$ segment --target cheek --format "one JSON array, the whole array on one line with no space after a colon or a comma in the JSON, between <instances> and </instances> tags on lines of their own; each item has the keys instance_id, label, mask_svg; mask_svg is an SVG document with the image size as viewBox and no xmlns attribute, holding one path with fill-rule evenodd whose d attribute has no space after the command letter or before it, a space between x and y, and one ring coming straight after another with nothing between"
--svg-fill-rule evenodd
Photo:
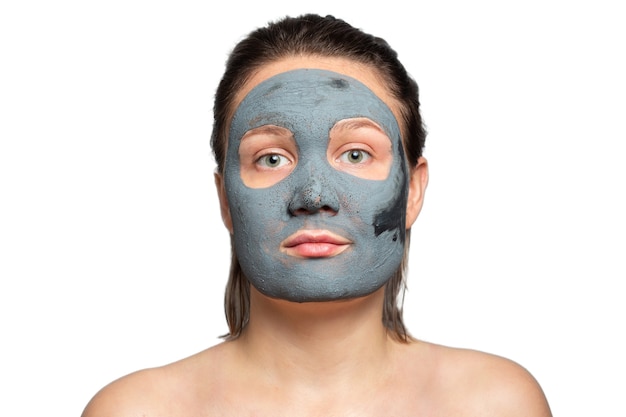
<instances>
[{"instance_id":1,"label":"cheek","mask_svg":"<svg viewBox=\"0 0 626 417\"><path fill-rule=\"evenodd\" d=\"M239 230L243 231L250 236L254 236L254 241L267 240L277 235L278 232L284 228L286 217L287 197L286 193L276 187L272 187L265 189L249 189L242 185L243 192L237 193L236 203L236 222Z\"/></svg>"}]
</instances>

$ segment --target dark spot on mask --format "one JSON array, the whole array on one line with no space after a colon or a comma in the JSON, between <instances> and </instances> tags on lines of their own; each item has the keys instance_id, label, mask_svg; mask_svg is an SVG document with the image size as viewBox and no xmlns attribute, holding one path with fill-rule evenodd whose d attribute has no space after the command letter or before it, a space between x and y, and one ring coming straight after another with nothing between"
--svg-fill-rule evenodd
<instances>
[{"instance_id":1,"label":"dark spot on mask","mask_svg":"<svg viewBox=\"0 0 626 417\"><path fill-rule=\"evenodd\" d=\"M332 79L330 82L331 87L339 89L346 89L349 87L349 83L344 79Z\"/></svg>"},{"instance_id":2,"label":"dark spot on mask","mask_svg":"<svg viewBox=\"0 0 626 417\"><path fill-rule=\"evenodd\" d=\"M287 122L283 121L283 115L278 112L266 112L260 114L255 117L250 119L247 124L249 129L255 128L263 125L270 124L282 125L288 128L290 126Z\"/></svg>"},{"instance_id":3,"label":"dark spot on mask","mask_svg":"<svg viewBox=\"0 0 626 417\"><path fill-rule=\"evenodd\" d=\"M391 202L387 208L379 212L374 218L375 235L378 236L386 231L399 230L400 239L404 244L405 234L401 232L405 229L406 219L404 215L406 208L408 192L407 185L407 177L408 177L406 164L402 163L401 165L402 177L402 183L400 184L402 191L398 193L395 199ZM400 150L400 158L404 160L404 153L401 147ZM393 241L396 241L398 233L394 234Z\"/></svg>"},{"instance_id":4,"label":"dark spot on mask","mask_svg":"<svg viewBox=\"0 0 626 417\"><path fill-rule=\"evenodd\" d=\"M274 92L282 88L284 83L278 82L274 84L264 93L265 98L266 97L271 96Z\"/></svg>"},{"instance_id":5,"label":"dark spot on mask","mask_svg":"<svg viewBox=\"0 0 626 417\"><path fill-rule=\"evenodd\" d=\"M386 231L399 230L403 230L405 222L404 210L406 202L406 193L402 192L394 200L386 209L378 213L375 218L374 229L375 227L375 235L378 236ZM404 240L402 234L399 235L402 241ZM393 240L397 241L397 235L395 235Z\"/></svg>"}]
</instances>

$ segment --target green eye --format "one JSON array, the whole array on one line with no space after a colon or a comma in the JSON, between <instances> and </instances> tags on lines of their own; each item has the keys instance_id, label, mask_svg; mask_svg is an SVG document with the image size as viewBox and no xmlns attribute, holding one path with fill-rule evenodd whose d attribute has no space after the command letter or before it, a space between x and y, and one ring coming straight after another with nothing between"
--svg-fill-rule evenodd
<instances>
[{"instance_id":1,"label":"green eye","mask_svg":"<svg viewBox=\"0 0 626 417\"><path fill-rule=\"evenodd\" d=\"M370 154L362 150L357 149L353 149L346 152L341 155L340 160L352 164L358 164L364 162L370 158Z\"/></svg>"},{"instance_id":2,"label":"green eye","mask_svg":"<svg viewBox=\"0 0 626 417\"><path fill-rule=\"evenodd\" d=\"M283 156L278 154L270 154L262 156L258 161L258 165L259 164L265 167L272 168L277 168L286 164L289 163L289 160Z\"/></svg>"}]
</instances>

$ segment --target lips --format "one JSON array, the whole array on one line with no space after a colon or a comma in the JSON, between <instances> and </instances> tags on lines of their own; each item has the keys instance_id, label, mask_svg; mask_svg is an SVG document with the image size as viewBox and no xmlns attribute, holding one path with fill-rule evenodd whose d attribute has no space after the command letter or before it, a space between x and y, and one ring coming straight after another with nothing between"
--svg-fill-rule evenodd
<instances>
[{"instance_id":1,"label":"lips","mask_svg":"<svg viewBox=\"0 0 626 417\"><path fill-rule=\"evenodd\" d=\"M286 239L281 243L281 251L292 256L304 258L320 258L336 256L346 250L352 243L350 240L326 230L306 230L297 232Z\"/></svg>"}]
</instances>

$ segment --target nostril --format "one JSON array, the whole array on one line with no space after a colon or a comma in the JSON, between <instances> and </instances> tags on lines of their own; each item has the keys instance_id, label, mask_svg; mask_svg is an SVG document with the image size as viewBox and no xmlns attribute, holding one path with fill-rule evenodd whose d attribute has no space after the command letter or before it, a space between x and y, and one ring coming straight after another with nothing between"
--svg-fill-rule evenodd
<instances>
[{"instance_id":1,"label":"nostril","mask_svg":"<svg viewBox=\"0 0 626 417\"><path fill-rule=\"evenodd\" d=\"M331 213L333 214L333 215L337 213L337 211L331 207L327 205L325 205L320 208L320 211Z\"/></svg>"},{"instance_id":2,"label":"nostril","mask_svg":"<svg viewBox=\"0 0 626 417\"><path fill-rule=\"evenodd\" d=\"M313 208L309 207L310 208L302 207L298 208L290 211L295 216L306 215L310 215L316 213L325 213L335 216L337 213L337 211L328 205L323 206L318 208L317 207Z\"/></svg>"},{"instance_id":3,"label":"nostril","mask_svg":"<svg viewBox=\"0 0 626 417\"><path fill-rule=\"evenodd\" d=\"M307 209L301 208L295 210L291 210L292 215L297 216L305 215L310 213Z\"/></svg>"}]
</instances>

